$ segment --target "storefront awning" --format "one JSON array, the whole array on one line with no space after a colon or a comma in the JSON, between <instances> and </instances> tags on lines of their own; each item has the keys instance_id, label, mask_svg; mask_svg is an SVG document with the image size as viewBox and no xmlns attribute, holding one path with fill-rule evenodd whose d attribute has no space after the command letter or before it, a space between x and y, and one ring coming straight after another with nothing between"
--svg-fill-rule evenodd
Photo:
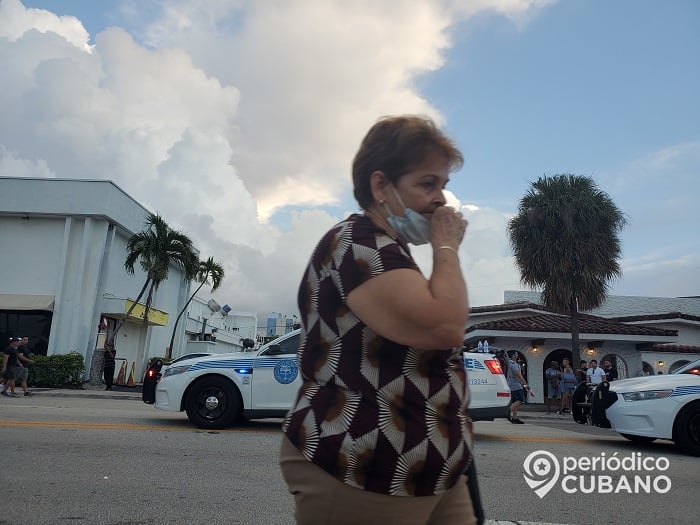
<instances>
[{"instance_id":1,"label":"storefront awning","mask_svg":"<svg viewBox=\"0 0 700 525\"><path fill-rule=\"evenodd\" d=\"M0 310L30 310L53 311L55 298L53 295L37 295L15 294L0 294Z\"/></svg>"},{"instance_id":2,"label":"storefront awning","mask_svg":"<svg viewBox=\"0 0 700 525\"><path fill-rule=\"evenodd\" d=\"M103 309L102 315L107 317L124 319L134 301L126 299L104 298ZM169 313L151 307L148 314L148 325L157 326L167 326L169 318ZM138 323L143 323L145 308L145 304L137 303L126 320L127 322Z\"/></svg>"}]
</instances>

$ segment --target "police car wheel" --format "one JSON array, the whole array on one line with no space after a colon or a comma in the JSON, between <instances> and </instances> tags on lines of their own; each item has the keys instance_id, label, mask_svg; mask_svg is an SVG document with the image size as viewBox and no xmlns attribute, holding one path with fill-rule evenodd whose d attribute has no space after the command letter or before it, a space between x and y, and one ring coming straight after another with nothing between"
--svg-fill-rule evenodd
<instances>
[{"instance_id":1,"label":"police car wheel","mask_svg":"<svg viewBox=\"0 0 700 525\"><path fill-rule=\"evenodd\" d=\"M231 426L241 413L241 402L239 394L234 385L222 378L212 377L208 378L204 377L191 386L188 392L185 404L185 409L189 419L196 426L203 429L222 429Z\"/></svg>"},{"instance_id":2,"label":"police car wheel","mask_svg":"<svg viewBox=\"0 0 700 525\"><path fill-rule=\"evenodd\" d=\"M695 456L700 456L700 400L694 401L684 407L677 416L674 424L673 439L677 446L686 453Z\"/></svg>"}]
</instances>

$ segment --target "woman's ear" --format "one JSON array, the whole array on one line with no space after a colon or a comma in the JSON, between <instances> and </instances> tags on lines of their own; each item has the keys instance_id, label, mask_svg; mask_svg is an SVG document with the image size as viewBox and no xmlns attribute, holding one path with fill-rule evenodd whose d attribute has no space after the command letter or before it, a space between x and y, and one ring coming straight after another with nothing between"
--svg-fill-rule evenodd
<instances>
[{"instance_id":1,"label":"woman's ear","mask_svg":"<svg viewBox=\"0 0 700 525\"><path fill-rule=\"evenodd\" d=\"M370 175L370 186L374 202L382 203L388 199L386 194L390 183L384 172L377 170Z\"/></svg>"}]
</instances>

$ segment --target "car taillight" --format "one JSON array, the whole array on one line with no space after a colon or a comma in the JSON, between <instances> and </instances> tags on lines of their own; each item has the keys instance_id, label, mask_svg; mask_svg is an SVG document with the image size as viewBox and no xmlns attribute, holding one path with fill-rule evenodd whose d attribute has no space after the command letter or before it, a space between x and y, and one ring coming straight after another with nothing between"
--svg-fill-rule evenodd
<instances>
[{"instance_id":1,"label":"car taillight","mask_svg":"<svg viewBox=\"0 0 700 525\"><path fill-rule=\"evenodd\" d=\"M150 369L147 371L148 377L154 377L155 375L155 371L152 369Z\"/></svg>"},{"instance_id":2,"label":"car taillight","mask_svg":"<svg viewBox=\"0 0 700 525\"><path fill-rule=\"evenodd\" d=\"M502 369L499 361L494 359L488 359L483 362L492 374L503 374L503 370Z\"/></svg>"},{"instance_id":3,"label":"car taillight","mask_svg":"<svg viewBox=\"0 0 700 525\"><path fill-rule=\"evenodd\" d=\"M694 368L687 370L686 373L698 375L700 376L700 368Z\"/></svg>"}]
</instances>

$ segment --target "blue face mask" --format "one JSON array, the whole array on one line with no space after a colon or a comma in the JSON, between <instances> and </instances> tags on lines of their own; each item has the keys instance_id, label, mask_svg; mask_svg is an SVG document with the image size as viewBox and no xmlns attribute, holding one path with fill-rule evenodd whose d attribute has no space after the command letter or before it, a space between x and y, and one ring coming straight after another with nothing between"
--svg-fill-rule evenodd
<instances>
[{"instance_id":1,"label":"blue face mask","mask_svg":"<svg viewBox=\"0 0 700 525\"><path fill-rule=\"evenodd\" d=\"M386 220L392 228L404 241L417 246L429 243L430 222L420 214L406 207L395 188L392 188L404 210L404 217L398 217L393 215L386 204L384 205L389 215Z\"/></svg>"}]
</instances>

